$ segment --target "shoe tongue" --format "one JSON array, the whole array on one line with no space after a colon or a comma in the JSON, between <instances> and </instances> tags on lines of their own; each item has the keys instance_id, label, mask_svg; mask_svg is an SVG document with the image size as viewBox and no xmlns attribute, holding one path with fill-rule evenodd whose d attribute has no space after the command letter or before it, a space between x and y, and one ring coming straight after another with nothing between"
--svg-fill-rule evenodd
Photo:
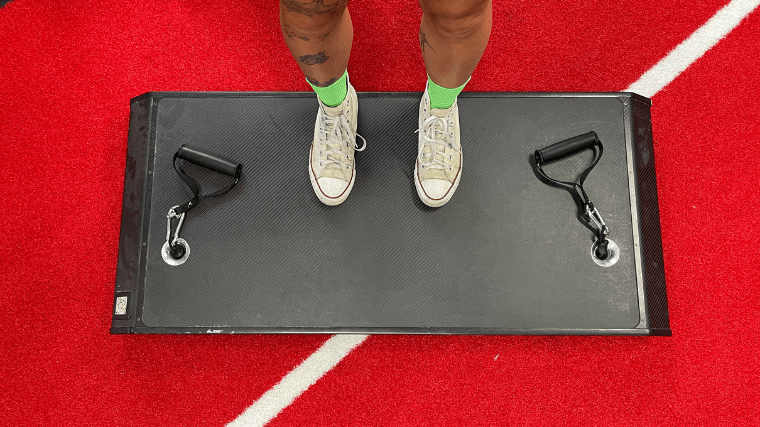
<instances>
[{"instance_id":1,"label":"shoe tongue","mask_svg":"<svg viewBox=\"0 0 760 427\"><path fill-rule=\"evenodd\" d=\"M324 111L329 115L333 116L337 116L337 115L342 113L343 111L343 104L341 104L335 107L330 107L328 106L323 104Z\"/></svg>"},{"instance_id":2,"label":"shoe tongue","mask_svg":"<svg viewBox=\"0 0 760 427\"><path fill-rule=\"evenodd\" d=\"M431 109L430 111L431 115L440 118L447 118L449 115L451 111L451 107L447 109Z\"/></svg>"}]
</instances>

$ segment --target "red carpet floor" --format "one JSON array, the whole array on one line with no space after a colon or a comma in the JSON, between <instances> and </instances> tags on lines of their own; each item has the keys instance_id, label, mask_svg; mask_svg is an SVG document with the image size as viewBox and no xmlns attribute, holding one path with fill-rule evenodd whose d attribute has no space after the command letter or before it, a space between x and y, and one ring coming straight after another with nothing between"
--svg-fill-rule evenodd
<instances>
[{"instance_id":1,"label":"red carpet floor","mask_svg":"<svg viewBox=\"0 0 760 427\"><path fill-rule=\"evenodd\" d=\"M231 421L329 338L323 336L109 336L116 265L130 98L148 91L300 91L309 89L281 39L275 1L203 0L128 1L110 0L69 1L13 0L0 9L0 324L4 329L0 338L0 426L221 426ZM760 220L760 108L754 99L760 91L760 10L756 10L733 31L653 98L653 127L672 337L580 337L372 336L280 414L270 425L580 425L585 426L760 425ZM625 89L724 6L725 0L657 0L564 2L538 1L495 1L492 39L467 91L619 91ZM425 78L416 35L421 12L415 0L351 1L355 38L349 70L357 91L422 91Z\"/></svg>"}]
</instances>

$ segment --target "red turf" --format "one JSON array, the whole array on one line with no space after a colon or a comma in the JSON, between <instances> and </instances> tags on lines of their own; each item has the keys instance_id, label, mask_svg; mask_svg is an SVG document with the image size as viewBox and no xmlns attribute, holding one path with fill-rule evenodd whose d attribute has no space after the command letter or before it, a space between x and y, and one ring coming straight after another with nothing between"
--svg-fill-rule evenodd
<instances>
[{"instance_id":1,"label":"red turf","mask_svg":"<svg viewBox=\"0 0 760 427\"><path fill-rule=\"evenodd\" d=\"M108 335L115 273L130 98L151 90L309 90L279 33L276 2L168 0L162 2L14 0L0 10L0 180L0 322L7 329L0 339L1 425L129 426L222 425L233 419L323 342L325 336L112 336ZM760 12L755 11L745 22L653 99L653 120L672 338L373 336L275 419L272 425L704 425L760 425L759 289L758 246L760 112L752 98L760 89L757 67L760 56ZM616 3L607 1L563 2L543 0L500 2L494 5L494 28L488 48L467 91L618 91L627 87L724 5L724 0ZM355 39L349 70L353 84L359 91L422 91L425 79L416 33L421 11L413 0L351 2Z\"/></svg>"}]
</instances>

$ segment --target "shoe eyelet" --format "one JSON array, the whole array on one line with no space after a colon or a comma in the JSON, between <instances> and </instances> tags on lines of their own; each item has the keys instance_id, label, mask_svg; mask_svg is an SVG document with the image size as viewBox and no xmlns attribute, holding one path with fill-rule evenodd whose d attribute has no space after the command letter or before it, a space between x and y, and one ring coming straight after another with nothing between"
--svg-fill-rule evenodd
<instances>
[{"instance_id":1,"label":"shoe eyelet","mask_svg":"<svg viewBox=\"0 0 760 427\"><path fill-rule=\"evenodd\" d=\"M348 165L346 165L346 169L349 170L350 168L350 166Z\"/></svg>"}]
</instances>

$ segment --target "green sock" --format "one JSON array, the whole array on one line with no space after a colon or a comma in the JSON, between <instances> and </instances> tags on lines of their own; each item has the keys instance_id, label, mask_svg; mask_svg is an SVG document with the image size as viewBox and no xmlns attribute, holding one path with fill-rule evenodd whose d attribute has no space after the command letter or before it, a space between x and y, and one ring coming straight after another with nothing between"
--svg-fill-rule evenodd
<instances>
[{"instance_id":1,"label":"green sock","mask_svg":"<svg viewBox=\"0 0 760 427\"><path fill-rule=\"evenodd\" d=\"M347 80L347 69L343 75L343 76L333 83L326 87L321 87L315 86L309 82L309 83L320 99L326 106L335 107L341 104L345 99L348 91Z\"/></svg>"},{"instance_id":2,"label":"green sock","mask_svg":"<svg viewBox=\"0 0 760 427\"><path fill-rule=\"evenodd\" d=\"M463 89L469 80L459 87L451 89L442 87L434 83L428 76L428 93L430 100L431 109L447 109L451 107L456 100L457 97Z\"/></svg>"}]
</instances>

